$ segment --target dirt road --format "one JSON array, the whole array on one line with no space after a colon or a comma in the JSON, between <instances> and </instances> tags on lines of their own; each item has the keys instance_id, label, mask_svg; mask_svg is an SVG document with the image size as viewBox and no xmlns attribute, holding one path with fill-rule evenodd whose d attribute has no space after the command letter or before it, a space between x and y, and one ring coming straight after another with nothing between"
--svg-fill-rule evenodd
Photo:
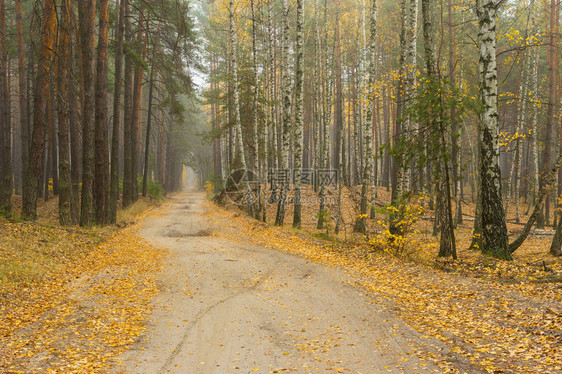
<instances>
[{"instance_id":1,"label":"dirt road","mask_svg":"<svg viewBox=\"0 0 562 374\"><path fill-rule=\"evenodd\" d=\"M140 343L119 359L115 372L132 373L280 373L285 372L308 373L412 373L445 372L431 361L423 359L429 351L446 355L451 353L437 342L419 334L393 315L391 309L352 285L353 281L345 272L322 266L288 254L265 248L226 240L211 234L222 228L209 224L204 217L204 194L187 193L176 196L166 214L147 220L140 235L171 252L161 277L162 294L155 299L155 311L150 320L150 327ZM449 364L465 371L476 372L455 359Z\"/></svg>"}]
</instances>

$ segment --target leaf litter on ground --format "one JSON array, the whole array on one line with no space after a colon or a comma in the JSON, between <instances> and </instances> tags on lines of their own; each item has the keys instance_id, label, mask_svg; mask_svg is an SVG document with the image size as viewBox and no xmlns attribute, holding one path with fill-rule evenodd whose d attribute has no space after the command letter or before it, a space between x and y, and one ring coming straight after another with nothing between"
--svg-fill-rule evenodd
<instances>
[{"instance_id":1,"label":"leaf litter on ground","mask_svg":"<svg viewBox=\"0 0 562 374\"><path fill-rule=\"evenodd\" d=\"M0 221L0 360L0 372L11 373L85 373L98 372L110 364L110 359L127 349L130 344L136 341L145 328L147 317L150 313L150 301L157 293L156 276L165 252L150 245L136 235L140 220L149 213L149 204L141 201L124 215L120 214L123 229L109 228L91 228L87 229L60 227L51 220L35 223Z\"/></svg>"},{"instance_id":2,"label":"leaf litter on ground","mask_svg":"<svg viewBox=\"0 0 562 374\"><path fill-rule=\"evenodd\" d=\"M474 363L490 373L562 373L562 288L558 282L536 282L545 276L540 270L515 262L511 263L494 260L480 256L467 256L464 261L445 261L427 258L425 263L397 258L386 253L374 252L364 244L349 244L335 240L321 240L305 231L273 226L255 221L241 213L209 203L208 219L230 229L221 234L235 241L245 241L301 256L316 262L349 270L355 280L355 285L367 289L377 303L392 305L400 316L423 335L433 336L446 343L452 351L467 357ZM443 357L426 357L450 370L446 362L439 362ZM555 274L559 270L557 262L550 265Z\"/></svg>"}]
</instances>

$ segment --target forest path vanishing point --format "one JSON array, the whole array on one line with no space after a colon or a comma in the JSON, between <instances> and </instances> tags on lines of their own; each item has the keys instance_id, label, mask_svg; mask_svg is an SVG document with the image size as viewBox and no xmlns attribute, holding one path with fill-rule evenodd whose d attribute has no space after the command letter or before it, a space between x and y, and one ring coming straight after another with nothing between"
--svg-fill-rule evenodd
<instances>
[{"instance_id":1,"label":"forest path vanishing point","mask_svg":"<svg viewBox=\"0 0 562 374\"><path fill-rule=\"evenodd\" d=\"M248 241L234 242L216 235L221 225L205 219L205 194L190 192L175 195L165 215L147 219L140 235L156 245L167 248L170 253L160 277L161 294L154 299L154 311L149 320L149 328L133 348L117 359L116 373L284 373L423 373L444 372L444 368L425 358L433 356L464 372L479 373L479 369L471 366L462 358L449 351L440 341L421 335L393 314L392 307L375 301L363 290L352 285L353 279L342 270L326 267L289 254L253 245Z\"/></svg>"}]
</instances>

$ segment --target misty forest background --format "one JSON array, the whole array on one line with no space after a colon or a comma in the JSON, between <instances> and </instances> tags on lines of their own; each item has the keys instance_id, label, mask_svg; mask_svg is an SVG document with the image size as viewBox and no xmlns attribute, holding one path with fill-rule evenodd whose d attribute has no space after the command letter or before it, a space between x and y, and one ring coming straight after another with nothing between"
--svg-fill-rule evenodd
<instances>
[{"instance_id":1,"label":"misty forest background","mask_svg":"<svg viewBox=\"0 0 562 374\"><path fill-rule=\"evenodd\" d=\"M472 228L470 247L508 261L534 228L556 230L545 251L562 256L562 222L558 203L562 190L560 171L560 4L555 0L500 1L496 0L258 0L174 1L0 0L0 111L1 129L0 208L8 216L36 220L38 199L58 198L60 224L90 226L116 223L118 208L132 205L140 196L180 190L184 165L190 165L221 201L237 187L256 197L241 205L256 219L301 227L311 221L318 231L333 223L335 233L348 229L368 238L381 234L376 222L384 217L384 236L389 245L400 243L423 213L431 215L434 234L439 236L438 256L457 258L455 234L461 224ZM235 170L252 170L262 182L256 186L242 177L234 187L228 179ZM319 176L322 170L338 171L337 184L328 186ZM508 238L508 222L524 224L513 238Z\"/></svg>"}]
</instances>

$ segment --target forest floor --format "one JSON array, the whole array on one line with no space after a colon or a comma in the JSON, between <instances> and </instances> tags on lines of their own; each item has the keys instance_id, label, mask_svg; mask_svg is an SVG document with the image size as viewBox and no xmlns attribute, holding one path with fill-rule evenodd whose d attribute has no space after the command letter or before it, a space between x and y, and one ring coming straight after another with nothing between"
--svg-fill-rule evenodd
<instances>
[{"instance_id":1,"label":"forest floor","mask_svg":"<svg viewBox=\"0 0 562 374\"><path fill-rule=\"evenodd\" d=\"M47 202L40 201L38 209L40 219L36 222L9 221L0 219L0 373L78 373L97 372L107 365L108 359L128 348L129 344L136 340L145 327L145 320L150 311L150 301L158 291L155 277L165 253L149 245L135 234L143 218L149 213L153 215L159 211L158 204L147 200L140 200L127 210L118 212L118 226L99 228L62 227L57 223L58 199L52 199ZM13 198L14 211L19 211L20 201L18 197Z\"/></svg>"},{"instance_id":2,"label":"forest floor","mask_svg":"<svg viewBox=\"0 0 562 374\"><path fill-rule=\"evenodd\" d=\"M56 222L56 200L41 206L39 223L0 221L0 343L0 372L15 373L75 372L154 373L277 373L284 372L309 373L423 373L427 372L562 373L562 262L547 255L550 236L536 234L516 253L514 262L499 262L466 249L470 234L471 220L459 228L459 261L436 260L435 238L431 234L431 221L423 219L416 223L416 251L407 251L398 256L368 247L364 236L352 234L353 198L344 199L346 228L336 237L331 226L320 232L314 228L315 206L304 206L305 225L301 230L291 229L291 206L286 213L286 226L281 228L253 220L234 206L218 207L198 192L173 195L164 206L152 209L143 201L120 216L120 228L62 228ZM275 206L268 207L269 222L274 215ZM371 235L376 235L378 222L370 226Z\"/></svg>"},{"instance_id":3,"label":"forest floor","mask_svg":"<svg viewBox=\"0 0 562 374\"><path fill-rule=\"evenodd\" d=\"M303 205L303 228L299 230L275 227L253 221L232 206L219 215L229 215L227 220L246 228L245 235L252 242L303 256L316 261L348 270L357 277L355 284L369 290L376 298L390 302L399 316L420 332L437 338L446 343L449 348L490 372L537 373L562 373L562 259L551 256L548 251L552 237L549 230L536 230L516 253L512 262L499 261L467 249L471 240L474 205L466 204L462 207L468 219L456 229L459 260L437 259L437 238L432 236L432 211L426 211L414 225L408 249L398 255L376 250L366 244L366 237L353 233L358 192L344 191L342 210L344 223L340 235L335 235L333 219L326 230L317 230L315 217L318 206ZM385 217L377 213L378 218L370 222L369 235L371 239L383 230ZM511 209L507 225L512 241L521 230L522 224L514 224ZM380 207L388 202L389 196L383 189L379 189L377 203ZM276 207L269 204L267 214L270 221L274 219ZM288 206L285 224L290 225L292 221L292 207ZM303 195L311 201L312 191L307 189ZM525 222L527 217L522 215L521 222Z\"/></svg>"}]
</instances>

